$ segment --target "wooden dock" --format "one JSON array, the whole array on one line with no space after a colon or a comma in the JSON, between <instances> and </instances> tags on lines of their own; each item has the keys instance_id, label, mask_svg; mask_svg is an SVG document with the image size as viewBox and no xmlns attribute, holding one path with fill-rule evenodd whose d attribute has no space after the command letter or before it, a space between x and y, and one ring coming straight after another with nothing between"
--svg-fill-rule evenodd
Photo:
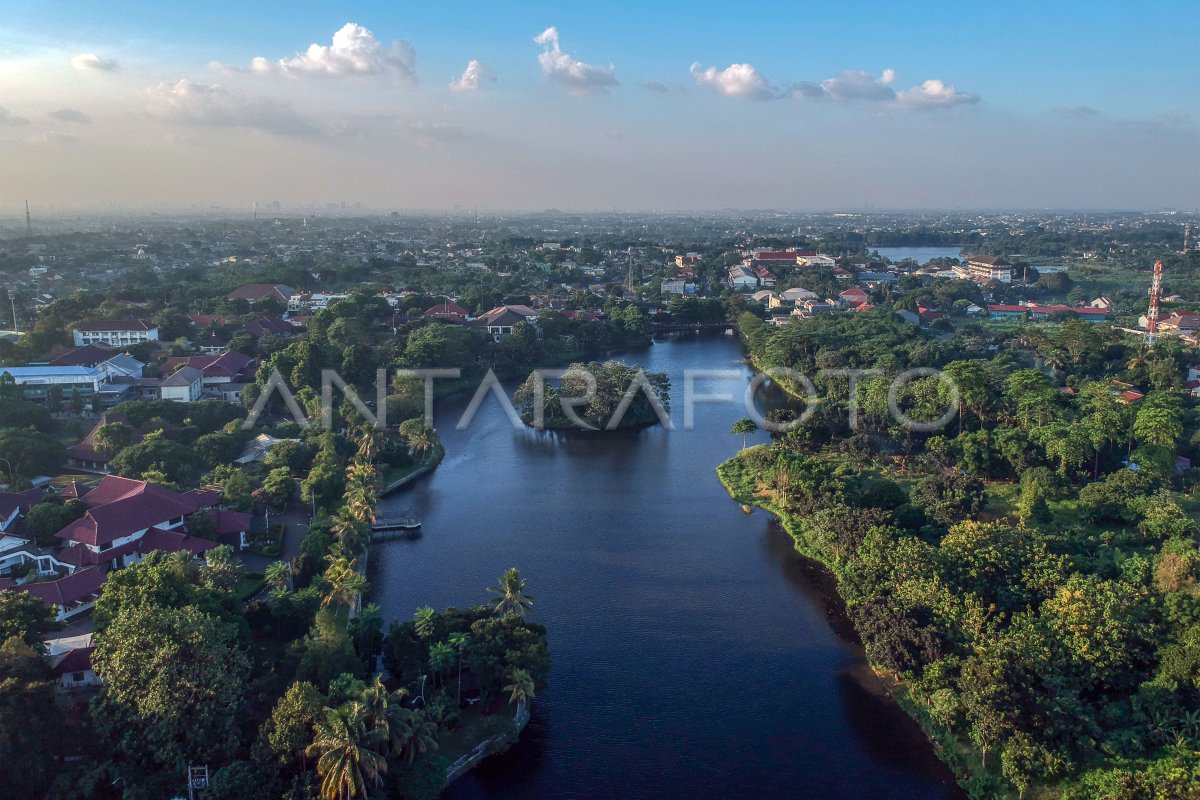
<instances>
[{"instance_id":1,"label":"wooden dock","mask_svg":"<svg viewBox=\"0 0 1200 800\"><path fill-rule=\"evenodd\" d=\"M420 535L421 521L413 509L397 514L379 517L371 526L371 541L383 541L396 538L414 538Z\"/></svg>"}]
</instances>

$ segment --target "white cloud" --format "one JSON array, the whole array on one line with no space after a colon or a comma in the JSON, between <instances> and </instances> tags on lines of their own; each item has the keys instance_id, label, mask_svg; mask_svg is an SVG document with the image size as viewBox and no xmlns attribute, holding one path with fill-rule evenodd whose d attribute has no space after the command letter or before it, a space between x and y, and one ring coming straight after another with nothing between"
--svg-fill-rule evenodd
<instances>
[{"instance_id":1,"label":"white cloud","mask_svg":"<svg viewBox=\"0 0 1200 800\"><path fill-rule=\"evenodd\" d=\"M0 107L0 127L7 126L16 126L29 124L29 120L14 114L5 108Z\"/></svg>"},{"instance_id":2,"label":"white cloud","mask_svg":"<svg viewBox=\"0 0 1200 800\"><path fill-rule=\"evenodd\" d=\"M604 67L589 64L575 59L560 49L558 28L551 26L532 40L544 49L538 56L538 61L544 74L551 79L561 83L573 94L585 94L591 92L606 91L608 87L617 85L612 63Z\"/></svg>"},{"instance_id":3,"label":"white cloud","mask_svg":"<svg viewBox=\"0 0 1200 800\"><path fill-rule=\"evenodd\" d=\"M941 108L964 104L975 103L979 101L978 95L957 91L954 86L949 85L938 79L930 79L915 87L897 92L895 102L899 107L918 110Z\"/></svg>"},{"instance_id":4,"label":"white cloud","mask_svg":"<svg viewBox=\"0 0 1200 800\"><path fill-rule=\"evenodd\" d=\"M692 64L690 71L696 83L701 86L705 86L722 95L730 97L744 97L752 99L766 99L776 96L776 92L764 76L752 65L745 63L734 63L722 71L713 66L702 70L698 61Z\"/></svg>"},{"instance_id":5,"label":"white cloud","mask_svg":"<svg viewBox=\"0 0 1200 800\"><path fill-rule=\"evenodd\" d=\"M249 98L234 94L218 85L203 84L183 79L175 83L161 83L150 87L144 92L147 100L146 113L155 118L174 123L219 127L250 128L285 136L311 136L317 133L316 129L297 115L290 106L262 98Z\"/></svg>"},{"instance_id":6,"label":"white cloud","mask_svg":"<svg viewBox=\"0 0 1200 800\"><path fill-rule=\"evenodd\" d=\"M790 94L794 97L805 99L832 100L859 100L888 102L895 100L896 93L889 85L895 81L895 71L886 68L878 79L863 71L852 70L844 71L819 83L802 82L791 87Z\"/></svg>"},{"instance_id":7,"label":"white cloud","mask_svg":"<svg viewBox=\"0 0 1200 800\"><path fill-rule=\"evenodd\" d=\"M491 68L472 58L459 79L451 81L450 87L453 91L462 92L477 91L483 84L496 82L496 77Z\"/></svg>"},{"instance_id":8,"label":"white cloud","mask_svg":"<svg viewBox=\"0 0 1200 800\"><path fill-rule=\"evenodd\" d=\"M115 71L120 67L116 60L104 58L94 53L83 53L75 56L71 58L70 63L73 68L79 71L101 71L108 72Z\"/></svg>"},{"instance_id":9,"label":"white cloud","mask_svg":"<svg viewBox=\"0 0 1200 800\"><path fill-rule=\"evenodd\" d=\"M256 57L251 62L249 71L260 74L281 74L294 77L346 77L385 74L394 76L403 82L411 84L416 82L415 53L410 41L394 40L386 47L371 31L350 21L333 34L330 45L311 44L305 52L292 57L272 61L264 57ZM229 70L225 65L214 63L217 68Z\"/></svg>"},{"instance_id":10,"label":"white cloud","mask_svg":"<svg viewBox=\"0 0 1200 800\"><path fill-rule=\"evenodd\" d=\"M59 121L83 124L87 124L91 122L90 116L79 110L71 108L63 108L48 113L48 116Z\"/></svg>"}]
</instances>

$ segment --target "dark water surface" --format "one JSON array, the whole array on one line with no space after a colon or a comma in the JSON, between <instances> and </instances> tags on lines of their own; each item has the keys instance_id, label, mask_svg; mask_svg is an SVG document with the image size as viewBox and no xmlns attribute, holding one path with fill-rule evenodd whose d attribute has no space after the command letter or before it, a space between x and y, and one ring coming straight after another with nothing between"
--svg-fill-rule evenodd
<instances>
[{"instance_id":1,"label":"dark water surface","mask_svg":"<svg viewBox=\"0 0 1200 800\"><path fill-rule=\"evenodd\" d=\"M537 700L531 722L517 747L483 765L450 788L448 798L960 798L961 793L908 716L855 677L863 671L861 649L837 636L839 614L827 574L794 553L785 534L762 511L746 516L720 486L713 470L742 445L729 426L746 412L733 404L697 404L694 431L656 429L605 436L569 436L513 430L493 397L486 401L468 431L453 430L470 398L457 396L439 405L436 422L448 455L436 471L384 501L387 509L415 507L424 521L423 538L373 547L370 572L374 598L389 617L408 618L417 606L467 606L487 599L485 591L508 566L518 566L536 600L532 618L547 625L553 660L549 689ZM742 380L697 384L700 391L742 393L749 376L736 338L715 336L666 341L626 359L671 375L673 421L682 429L684 369L737 369Z\"/></svg>"}]
</instances>

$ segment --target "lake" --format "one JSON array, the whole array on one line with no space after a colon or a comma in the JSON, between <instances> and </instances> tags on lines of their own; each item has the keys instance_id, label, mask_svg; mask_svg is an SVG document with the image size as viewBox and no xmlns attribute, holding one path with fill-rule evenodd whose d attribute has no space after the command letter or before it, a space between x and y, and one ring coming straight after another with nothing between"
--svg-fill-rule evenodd
<instances>
[{"instance_id":1,"label":"lake","mask_svg":"<svg viewBox=\"0 0 1200 800\"><path fill-rule=\"evenodd\" d=\"M447 790L450 800L596 798L876 798L933 800L964 797L913 722L865 678L861 648L853 643L827 573L795 553L788 538L763 511L745 515L720 486L713 470L742 445L729 429L746 411L732 404L697 403L694 431L682 430L684 369L738 370L737 381L697 384L700 391L742 393L750 375L736 337L713 335L670 339L626 358L672 378L672 418L679 430L566 435L513 430L493 397L487 399L467 431L453 430L470 397L451 397L438 405L435 420L448 454L438 469L385 500L385 510L416 509L424 522L422 538L373 546L369 572L374 599L390 618L409 618L417 606L466 606L488 599L486 590L508 566L518 566L536 600L531 618L548 626L553 661L549 687L537 700L522 740L507 753L490 759Z\"/></svg>"},{"instance_id":2,"label":"lake","mask_svg":"<svg viewBox=\"0 0 1200 800\"><path fill-rule=\"evenodd\" d=\"M875 248L880 256L895 262L911 259L922 265L935 258L961 258L961 247L956 246L952 247L899 247L889 248L885 247Z\"/></svg>"}]
</instances>

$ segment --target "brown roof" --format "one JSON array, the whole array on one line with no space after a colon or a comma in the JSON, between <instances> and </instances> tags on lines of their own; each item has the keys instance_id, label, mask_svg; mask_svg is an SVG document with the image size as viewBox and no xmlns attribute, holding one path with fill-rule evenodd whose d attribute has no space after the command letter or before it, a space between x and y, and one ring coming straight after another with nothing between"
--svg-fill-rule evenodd
<instances>
[{"instance_id":1,"label":"brown roof","mask_svg":"<svg viewBox=\"0 0 1200 800\"><path fill-rule=\"evenodd\" d=\"M291 288L282 284L267 284L248 284L241 286L227 294L226 298L231 300L244 299L252 303L269 297L287 305L293 292Z\"/></svg>"},{"instance_id":2,"label":"brown roof","mask_svg":"<svg viewBox=\"0 0 1200 800\"><path fill-rule=\"evenodd\" d=\"M149 331L158 328L152 322L131 318L124 319L111 319L91 320L75 325L75 330L96 332L105 331Z\"/></svg>"},{"instance_id":3,"label":"brown roof","mask_svg":"<svg viewBox=\"0 0 1200 800\"><path fill-rule=\"evenodd\" d=\"M105 571L99 568L88 568L79 570L58 580L23 584L14 588L19 591L24 591L48 604L69 608L77 603L88 602L98 597L105 580Z\"/></svg>"},{"instance_id":4,"label":"brown roof","mask_svg":"<svg viewBox=\"0 0 1200 800\"><path fill-rule=\"evenodd\" d=\"M50 361L50 366L78 366L93 367L112 357L115 351L111 348L93 344L69 349Z\"/></svg>"},{"instance_id":5,"label":"brown roof","mask_svg":"<svg viewBox=\"0 0 1200 800\"><path fill-rule=\"evenodd\" d=\"M190 514L201 508L197 500L163 487L141 481L111 475L105 477L96 488L84 495L81 500L89 509L82 518L71 523L56 534L58 538L90 545L101 545L168 521Z\"/></svg>"}]
</instances>

